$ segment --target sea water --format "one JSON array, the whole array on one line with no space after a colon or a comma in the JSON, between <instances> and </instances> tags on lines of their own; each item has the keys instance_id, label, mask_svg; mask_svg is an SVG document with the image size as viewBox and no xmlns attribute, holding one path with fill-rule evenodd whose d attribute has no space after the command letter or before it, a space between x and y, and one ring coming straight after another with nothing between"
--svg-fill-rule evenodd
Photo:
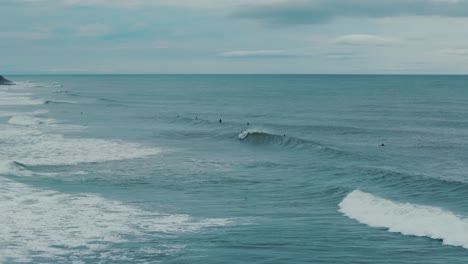
<instances>
[{"instance_id":1,"label":"sea water","mask_svg":"<svg viewBox=\"0 0 468 264\"><path fill-rule=\"evenodd\" d=\"M0 263L377 263L468 263L468 76L288 75L51 75L46 76L7 76L18 84L0 87Z\"/></svg>"}]
</instances>

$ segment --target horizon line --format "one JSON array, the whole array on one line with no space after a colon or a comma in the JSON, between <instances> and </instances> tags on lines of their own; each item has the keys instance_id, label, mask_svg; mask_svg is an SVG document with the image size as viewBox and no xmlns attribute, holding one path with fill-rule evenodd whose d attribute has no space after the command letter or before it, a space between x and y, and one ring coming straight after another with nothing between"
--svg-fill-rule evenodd
<instances>
[{"instance_id":1,"label":"horizon line","mask_svg":"<svg viewBox=\"0 0 468 264\"><path fill-rule=\"evenodd\" d=\"M339 75L358 76L367 76L371 75L378 76L468 76L468 73L18 73L8 74L2 74L5 76L56 76L61 75L65 76L70 75L317 75L315 76L324 75L335 76Z\"/></svg>"}]
</instances>

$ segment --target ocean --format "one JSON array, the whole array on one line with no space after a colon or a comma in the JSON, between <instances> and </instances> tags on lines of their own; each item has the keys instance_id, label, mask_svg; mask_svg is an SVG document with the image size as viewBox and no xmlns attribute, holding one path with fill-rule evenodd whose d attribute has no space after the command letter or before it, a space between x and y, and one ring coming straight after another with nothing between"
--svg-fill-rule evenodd
<instances>
[{"instance_id":1,"label":"ocean","mask_svg":"<svg viewBox=\"0 0 468 264\"><path fill-rule=\"evenodd\" d=\"M0 263L287 263L468 263L468 151L468 76L350 75L63 75L21 76L5 76L18 84L14 86L0 86Z\"/></svg>"}]
</instances>

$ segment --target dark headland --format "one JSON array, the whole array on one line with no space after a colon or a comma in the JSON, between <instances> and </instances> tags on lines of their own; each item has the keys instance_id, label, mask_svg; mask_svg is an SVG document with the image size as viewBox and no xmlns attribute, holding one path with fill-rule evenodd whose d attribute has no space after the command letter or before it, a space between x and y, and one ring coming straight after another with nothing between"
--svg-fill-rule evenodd
<instances>
[{"instance_id":1,"label":"dark headland","mask_svg":"<svg viewBox=\"0 0 468 264\"><path fill-rule=\"evenodd\" d=\"M6 79L2 76L0 74L0 85L14 85L15 83L11 81Z\"/></svg>"}]
</instances>

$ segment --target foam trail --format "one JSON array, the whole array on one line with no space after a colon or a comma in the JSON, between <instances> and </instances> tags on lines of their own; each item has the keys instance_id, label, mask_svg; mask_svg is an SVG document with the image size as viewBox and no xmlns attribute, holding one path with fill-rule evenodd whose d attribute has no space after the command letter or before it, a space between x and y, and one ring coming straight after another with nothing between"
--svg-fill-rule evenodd
<instances>
[{"instance_id":1,"label":"foam trail","mask_svg":"<svg viewBox=\"0 0 468 264\"><path fill-rule=\"evenodd\" d=\"M440 239L446 245L459 246L468 249L468 219L460 217L451 212L436 207L390 201L359 190L355 190L346 196L339 205L339 211L351 218L373 227L387 228L389 232L396 232L405 235L409 235L421 237L428 237L434 239Z\"/></svg>"}]
</instances>

